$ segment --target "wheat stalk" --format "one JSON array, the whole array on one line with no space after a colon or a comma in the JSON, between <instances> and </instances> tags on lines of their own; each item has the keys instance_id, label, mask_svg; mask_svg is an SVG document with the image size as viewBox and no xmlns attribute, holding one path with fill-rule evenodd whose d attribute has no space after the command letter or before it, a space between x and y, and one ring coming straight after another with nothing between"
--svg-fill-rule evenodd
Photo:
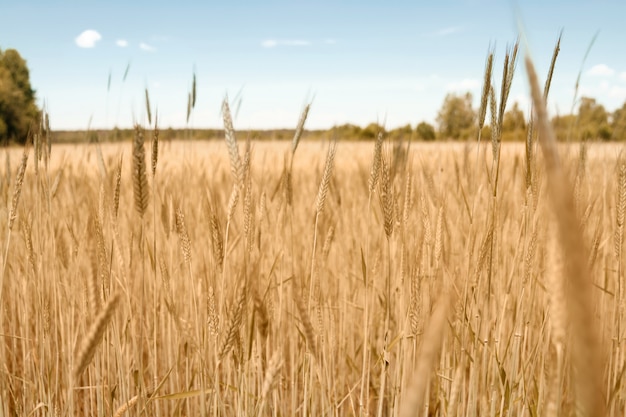
<instances>
[{"instance_id":1,"label":"wheat stalk","mask_svg":"<svg viewBox=\"0 0 626 417\"><path fill-rule=\"evenodd\" d=\"M301 138L304 128L305 123L310 109L311 103L308 103L303 109L298 122L294 135L292 142L292 158L295 153Z\"/></svg>"},{"instance_id":2,"label":"wheat stalk","mask_svg":"<svg viewBox=\"0 0 626 417\"><path fill-rule=\"evenodd\" d=\"M149 94L147 87L145 89L145 103L148 121L148 124L151 125L152 123L152 115L150 103Z\"/></svg>"},{"instance_id":3,"label":"wheat stalk","mask_svg":"<svg viewBox=\"0 0 626 417\"><path fill-rule=\"evenodd\" d=\"M266 370L261 391L260 403L259 403L257 416L262 416L264 410L268 395L269 395L274 385L276 377L278 374L282 365L282 361L280 357L279 352L275 352L272 357L269 363L268 369Z\"/></svg>"},{"instance_id":4,"label":"wheat stalk","mask_svg":"<svg viewBox=\"0 0 626 417\"><path fill-rule=\"evenodd\" d=\"M329 146L324 167L322 178L319 187L316 199L316 214L318 215L322 213L324 208L327 194L334 164L334 160L336 151L336 141L332 141Z\"/></svg>"},{"instance_id":5,"label":"wheat stalk","mask_svg":"<svg viewBox=\"0 0 626 417\"><path fill-rule=\"evenodd\" d=\"M124 403L118 408L114 414L114 417L121 417L131 408L136 405L139 399L139 395L135 395L129 400Z\"/></svg>"},{"instance_id":6,"label":"wheat stalk","mask_svg":"<svg viewBox=\"0 0 626 417\"><path fill-rule=\"evenodd\" d=\"M557 220L560 241L566 258L565 275L570 282L567 286L567 298L569 302L569 317L574 325L574 359L579 372L577 379L579 389L578 394L585 412L592 416L604 416L605 410L602 377L603 366L594 330L593 309L591 303L591 280L587 267L588 254L580 231L571 190L561 167L554 133L550 124L544 99L539 87L538 79L532 60L526 56L526 66L540 137L540 142L544 156L544 162L548 176L549 195Z\"/></svg>"},{"instance_id":7,"label":"wheat stalk","mask_svg":"<svg viewBox=\"0 0 626 417\"><path fill-rule=\"evenodd\" d=\"M176 230L179 237L180 247L183 254L184 260L191 272L191 243L188 232L187 226L186 226L184 213L179 206L176 211Z\"/></svg>"},{"instance_id":8,"label":"wheat stalk","mask_svg":"<svg viewBox=\"0 0 626 417\"><path fill-rule=\"evenodd\" d=\"M115 179L113 195L113 211L112 213L115 218L117 218L118 214L120 198L121 186L121 179L122 169L123 155L120 155L120 159L115 173Z\"/></svg>"},{"instance_id":9,"label":"wheat stalk","mask_svg":"<svg viewBox=\"0 0 626 417\"><path fill-rule=\"evenodd\" d=\"M295 302L298 313L300 317L303 328L303 331L309 350L315 359L318 357L318 353L316 341L315 336L315 332L313 328L306 304L304 302L297 294L295 297L296 298Z\"/></svg>"},{"instance_id":10,"label":"wheat stalk","mask_svg":"<svg viewBox=\"0 0 626 417\"><path fill-rule=\"evenodd\" d=\"M369 192L370 196L372 195L376 188L379 178L382 155L383 136L382 132L379 132L376 139L370 174L368 182Z\"/></svg>"},{"instance_id":11,"label":"wheat stalk","mask_svg":"<svg viewBox=\"0 0 626 417\"><path fill-rule=\"evenodd\" d=\"M214 291L213 286L210 286L208 291L207 300L207 323L210 334L214 337L218 336L219 324L219 316L217 315L217 311Z\"/></svg>"},{"instance_id":12,"label":"wheat stalk","mask_svg":"<svg viewBox=\"0 0 626 417\"><path fill-rule=\"evenodd\" d=\"M481 101L478 114L479 144L480 142L481 132L484 125L489 95L491 87L492 79L492 74L494 54L492 50L488 55L485 65L484 77L481 97Z\"/></svg>"},{"instance_id":13,"label":"wheat stalk","mask_svg":"<svg viewBox=\"0 0 626 417\"><path fill-rule=\"evenodd\" d=\"M228 150L231 167L231 172L236 185L241 187L243 184L243 169L239 153L239 151L235 135L230 108L228 102L227 96L223 101L222 106L222 112L225 131L225 138Z\"/></svg>"},{"instance_id":14,"label":"wheat stalk","mask_svg":"<svg viewBox=\"0 0 626 417\"><path fill-rule=\"evenodd\" d=\"M402 399L399 415L401 417L407 417L423 415L424 401L425 394L430 378L431 370L436 364L437 357L440 351L443 340L443 336L447 320L449 305L451 302L451 296L444 293L437 303L431 316L430 321L423 337L423 343L418 357L416 366L412 373L411 383L405 393L406 397Z\"/></svg>"},{"instance_id":15,"label":"wheat stalk","mask_svg":"<svg viewBox=\"0 0 626 417\"><path fill-rule=\"evenodd\" d=\"M218 218L216 213L212 213L210 217L211 238L214 257L215 261L220 269L223 267L224 259L224 239L220 227Z\"/></svg>"},{"instance_id":16,"label":"wheat stalk","mask_svg":"<svg viewBox=\"0 0 626 417\"><path fill-rule=\"evenodd\" d=\"M17 216L17 209L19 202L20 198L27 165L28 161L29 153L30 146L26 145L23 152L21 161L17 172L11 206L8 219L8 229L12 230L14 222Z\"/></svg>"},{"instance_id":17,"label":"wheat stalk","mask_svg":"<svg viewBox=\"0 0 626 417\"><path fill-rule=\"evenodd\" d=\"M148 203L148 184L146 171L146 167L144 143L144 133L142 128L138 125L135 126L135 135L133 143L133 148L132 173L135 208L136 210L142 218L146 211Z\"/></svg>"},{"instance_id":18,"label":"wheat stalk","mask_svg":"<svg viewBox=\"0 0 626 417\"><path fill-rule=\"evenodd\" d=\"M239 332L242 320L246 307L246 289L244 287L239 290L237 299L231 311L228 322L228 325L226 329L225 335L219 348L217 358L220 361L228 354L233 347L238 337Z\"/></svg>"},{"instance_id":19,"label":"wheat stalk","mask_svg":"<svg viewBox=\"0 0 626 417\"><path fill-rule=\"evenodd\" d=\"M153 133L151 151L151 169L152 177L154 178L156 171L157 164L158 160L159 146L159 138L158 117L158 113L155 117L155 125Z\"/></svg>"},{"instance_id":20,"label":"wheat stalk","mask_svg":"<svg viewBox=\"0 0 626 417\"><path fill-rule=\"evenodd\" d=\"M8 217L7 234L3 259L2 274L0 278L0 302L3 302L3 295L4 281L8 259L9 250L11 242L11 234L14 222L17 216L17 209L23 185L23 182L27 165L30 146L29 148L28 141L24 148L21 161L18 170L15 183L11 206ZM2 318L4 310L0 309L0 319ZM9 161L7 158L7 170L10 169L9 165Z\"/></svg>"},{"instance_id":21,"label":"wheat stalk","mask_svg":"<svg viewBox=\"0 0 626 417\"><path fill-rule=\"evenodd\" d=\"M75 363L73 376L75 381L77 381L91 361L109 323L110 323L121 298L119 292L110 297L106 304L95 319L84 338Z\"/></svg>"},{"instance_id":22,"label":"wheat stalk","mask_svg":"<svg viewBox=\"0 0 626 417\"><path fill-rule=\"evenodd\" d=\"M395 205L393 187L390 176L389 167L385 157L381 158L380 175L380 202L383 215L384 230L388 240L390 239L394 229L394 209Z\"/></svg>"},{"instance_id":23,"label":"wheat stalk","mask_svg":"<svg viewBox=\"0 0 626 417\"><path fill-rule=\"evenodd\" d=\"M553 76L557 58L560 51L560 44L562 36L562 30L557 40L557 42L553 50L553 53L549 70L544 87L543 96L545 102L548 96Z\"/></svg>"}]
</instances>

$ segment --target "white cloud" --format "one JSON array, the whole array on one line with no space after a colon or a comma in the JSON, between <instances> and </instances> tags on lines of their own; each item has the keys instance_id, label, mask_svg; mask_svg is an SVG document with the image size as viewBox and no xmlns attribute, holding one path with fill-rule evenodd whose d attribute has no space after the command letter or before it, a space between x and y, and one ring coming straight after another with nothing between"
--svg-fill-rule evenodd
<instances>
[{"instance_id":1,"label":"white cloud","mask_svg":"<svg viewBox=\"0 0 626 417\"><path fill-rule=\"evenodd\" d=\"M265 40L261 42L261 46L265 48L272 48L276 46L277 46L278 42L276 40L268 39L270 40Z\"/></svg>"},{"instance_id":2,"label":"white cloud","mask_svg":"<svg viewBox=\"0 0 626 417\"><path fill-rule=\"evenodd\" d=\"M301 40L284 40L268 39L261 42L261 46L265 48L273 48L279 46L307 46L311 45L311 41Z\"/></svg>"},{"instance_id":3,"label":"white cloud","mask_svg":"<svg viewBox=\"0 0 626 417\"><path fill-rule=\"evenodd\" d=\"M139 48L145 51L150 52L155 52L156 50L156 48L146 43L142 42L139 44Z\"/></svg>"},{"instance_id":4,"label":"white cloud","mask_svg":"<svg viewBox=\"0 0 626 417\"><path fill-rule=\"evenodd\" d=\"M480 85L480 81L477 79L471 79L467 78L460 81L448 83L447 86L447 90L472 90L477 89Z\"/></svg>"},{"instance_id":5,"label":"white cloud","mask_svg":"<svg viewBox=\"0 0 626 417\"><path fill-rule=\"evenodd\" d=\"M83 48L93 48L97 42L101 40L102 36L97 31L93 30L84 30L80 35L75 38L75 42L78 47Z\"/></svg>"},{"instance_id":6,"label":"white cloud","mask_svg":"<svg viewBox=\"0 0 626 417\"><path fill-rule=\"evenodd\" d=\"M128 41L123 39L120 39L116 41L116 45L123 48L128 46Z\"/></svg>"},{"instance_id":7,"label":"white cloud","mask_svg":"<svg viewBox=\"0 0 626 417\"><path fill-rule=\"evenodd\" d=\"M619 76L621 80L626 81L626 70L625 72L621 72Z\"/></svg>"},{"instance_id":8,"label":"white cloud","mask_svg":"<svg viewBox=\"0 0 626 417\"><path fill-rule=\"evenodd\" d=\"M463 28L459 26L453 26L449 27L446 27L430 33L429 32L429 36L433 36L438 37L446 36L454 34L461 32Z\"/></svg>"},{"instance_id":9,"label":"white cloud","mask_svg":"<svg viewBox=\"0 0 626 417\"><path fill-rule=\"evenodd\" d=\"M615 71L611 68L605 64L598 64L590 68L587 72L588 75L593 76L610 76L614 75Z\"/></svg>"},{"instance_id":10,"label":"white cloud","mask_svg":"<svg viewBox=\"0 0 626 417\"><path fill-rule=\"evenodd\" d=\"M307 46L311 45L311 42L304 40L285 40L287 41L282 41L281 44L288 46Z\"/></svg>"}]
</instances>

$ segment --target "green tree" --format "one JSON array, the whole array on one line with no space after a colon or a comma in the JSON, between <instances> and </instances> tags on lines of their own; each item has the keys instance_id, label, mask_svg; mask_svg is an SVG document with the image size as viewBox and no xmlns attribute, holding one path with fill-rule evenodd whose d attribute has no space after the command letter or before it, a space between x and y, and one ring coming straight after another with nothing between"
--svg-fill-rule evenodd
<instances>
[{"instance_id":1,"label":"green tree","mask_svg":"<svg viewBox=\"0 0 626 417\"><path fill-rule=\"evenodd\" d=\"M583 139L599 139L607 140L611 138L611 129L608 120L608 114L603 106L597 103L595 99L587 97L581 97L578 114L580 131Z\"/></svg>"},{"instance_id":2,"label":"green tree","mask_svg":"<svg viewBox=\"0 0 626 417\"><path fill-rule=\"evenodd\" d=\"M413 133L413 129L409 123L407 125L399 127L388 132L388 138L392 141L402 141L406 140L411 139Z\"/></svg>"},{"instance_id":3,"label":"green tree","mask_svg":"<svg viewBox=\"0 0 626 417\"><path fill-rule=\"evenodd\" d=\"M509 141L520 141L526 139L526 119L524 113L519 107L518 102L515 102L510 110L505 112L502 127L502 140Z\"/></svg>"},{"instance_id":4,"label":"green tree","mask_svg":"<svg viewBox=\"0 0 626 417\"><path fill-rule=\"evenodd\" d=\"M461 96L451 93L447 94L443 104L437 116L437 122L439 129L440 137L446 139L452 138L456 140L467 137L471 134L476 118L476 113L472 107L472 94L468 92Z\"/></svg>"},{"instance_id":5,"label":"green tree","mask_svg":"<svg viewBox=\"0 0 626 417\"><path fill-rule=\"evenodd\" d=\"M426 122L421 122L416 126L416 131L418 138L424 141L434 141L436 138L435 128L430 124Z\"/></svg>"},{"instance_id":6,"label":"green tree","mask_svg":"<svg viewBox=\"0 0 626 417\"><path fill-rule=\"evenodd\" d=\"M573 139L573 128L576 124L577 120L577 115L565 114L567 115L558 115L552 118L552 123L555 130L558 141L567 142Z\"/></svg>"},{"instance_id":7,"label":"green tree","mask_svg":"<svg viewBox=\"0 0 626 417\"><path fill-rule=\"evenodd\" d=\"M523 112L519 107L518 102L515 102L510 110L506 111L504 115L503 125L502 128L503 132L513 131L526 128L526 120L525 116Z\"/></svg>"},{"instance_id":8,"label":"green tree","mask_svg":"<svg viewBox=\"0 0 626 417\"><path fill-rule=\"evenodd\" d=\"M379 133L383 132L384 134L385 130L383 127L376 123L371 123L365 127L361 132L360 135L362 139L369 140L375 139L378 135Z\"/></svg>"},{"instance_id":9,"label":"green tree","mask_svg":"<svg viewBox=\"0 0 626 417\"><path fill-rule=\"evenodd\" d=\"M626 103L624 103L622 107L614 111L611 117L612 139L620 141L624 140L626 137Z\"/></svg>"},{"instance_id":10,"label":"green tree","mask_svg":"<svg viewBox=\"0 0 626 417\"><path fill-rule=\"evenodd\" d=\"M23 144L27 138L29 130L36 124L40 114L35 102L35 92L30 85L29 72L26 62L15 49L9 49L4 52L0 49L0 141L7 143L11 139Z\"/></svg>"}]
</instances>

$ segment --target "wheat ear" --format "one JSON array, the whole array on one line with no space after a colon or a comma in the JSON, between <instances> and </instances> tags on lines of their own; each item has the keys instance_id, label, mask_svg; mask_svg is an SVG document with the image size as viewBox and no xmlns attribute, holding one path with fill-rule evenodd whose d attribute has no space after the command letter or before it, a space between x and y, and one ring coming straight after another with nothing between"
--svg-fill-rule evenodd
<instances>
[{"instance_id":1,"label":"wheat ear","mask_svg":"<svg viewBox=\"0 0 626 417\"><path fill-rule=\"evenodd\" d=\"M336 151L336 141L332 141L328 149L322 179L320 183L316 200L316 214L321 214L324 208L330 180L334 164L334 160Z\"/></svg>"},{"instance_id":2,"label":"wheat ear","mask_svg":"<svg viewBox=\"0 0 626 417\"><path fill-rule=\"evenodd\" d=\"M145 213L148 203L148 184L146 172L146 167L144 143L144 133L142 128L138 125L135 128L135 135L133 143L133 158L132 163L133 173L132 173L135 208L142 218Z\"/></svg>"},{"instance_id":3,"label":"wheat ear","mask_svg":"<svg viewBox=\"0 0 626 417\"><path fill-rule=\"evenodd\" d=\"M155 123L151 146L151 169L152 177L155 176L158 159L159 147L159 134L160 132L158 126L158 113L155 117Z\"/></svg>"},{"instance_id":4,"label":"wheat ear","mask_svg":"<svg viewBox=\"0 0 626 417\"><path fill-rule=\"evenodd\" d=\"M17 208L19 201L28 160L29 149L30 149L28 142L24 148L23 155L18 169L12 201L11 208L8 219L7 236L5 244L5 249L3 259L2 274L0 277L0 301L3 301L2 294L4 284L3 286L11 240L11 234L14 222L17 215ZM9 160L7 157L7 170L9 170ZM0 310L0 318L2 317L2 313Z\"/></svg>"},{"instance_id":5,"label":"wheat ear","mask_svg":"<svg viewBox=\"0 0 626 417\"><path fill-rule=\"evenodd\" d=\"M258 410L258 416L264 415L263 413L268 395L269 395L274 385L275 380L282 365L282 361L278 352L275 352L270 361L269 366L265 373L261 393L261 397L260 404Z\"/></svg>"},{"instance_id":6,"label":"wheat ear","mask_svg":"<svg viewBox=\"0 0 626 417\"><path fill-rule=\"evenodd\" d=\"M119 292L109 298L107 303L96 318L89 329L86 336L83 340L81 347L77 356L76 366L74 368L74 380L77 381L91 361L108 325L112 319L112 318L121 298Z\"/></svg>"},{"instance_id":7,"label":"wheat ear","mask_svg":"<svg viewBox=\"0 0 626 417\"><path fill-rule=\"evenodd\" d=\"M375 191L379 178L382 154L383 136L382 132L379 132L376 139L373 157L368 184L369 193L371 198L371 196Z\"/></svg>"},{"instance_id":8,"label":"wheat ear","mask_svg":"<svg viewBox=\"0 0 626 417\"><path fill-rule=\"evenodd\" d=\"M479 109L478 125L479 133L479 143L480 141L480 133L485 123L486 113L489 95L490 90L492 81L492 74L494 54L492 50L488 55L485 66L483 85L481 97L481 101Z\"/></svg>"},{"instance_id":9,"label":"wheat ear","mask_svg":"<svg viewBox=\"0 0 626 417\"><path fill-rule=\"evenodd\" d=\"M230 109L227 96L222 103L222 111L225 134L225 138L228 150L231 167L231 173L236 184L240 187L243 185L243 169L240 157L234 129Z\"/></svg>"},{"instance_id":10,"label":"wheat ear","mask_svg":"<svg viewBox=\"0 0 626 417\"><path fill-rule=\"evenodd\" d=\"M294 135L292 142L292 158L295 153L301 138L302 134L304 130L304 126L310 109L311 104L309 102L304 108L300 116Z\"/></svg>"}]
</instances>

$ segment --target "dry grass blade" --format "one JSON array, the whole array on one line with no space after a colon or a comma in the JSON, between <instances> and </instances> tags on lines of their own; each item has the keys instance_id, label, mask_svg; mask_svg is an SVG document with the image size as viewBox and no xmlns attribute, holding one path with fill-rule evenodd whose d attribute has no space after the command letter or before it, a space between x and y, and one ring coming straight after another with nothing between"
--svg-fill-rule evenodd
<instances>
[{"instance_id":1,"label":"dry grass blade","mask_svg":"<svg viewBox=\"0 0 626 417\"><path fill-rule=\"evenodd\" d=\"M225 131L225 138L228 150L231 167L231 171L233 179L238 186L243 186L243 169L240 157L234 129L230 109L227 96L222 103L222 112Z\"/></svg>"},{"instance_id":2,"label":"dry grass blade","mask_svg":"<svg viewBox=\"0 0 626 417\"><path fill-rule=\"evenodd\" d=\"M588 254L576 215L574 201L570 186L560 165L555 135L550 124L544 99L540 89L537 75L531 59L527 55L526 65L540 138L540 143L543 151L546 170L548 175L548 189L553 209L556 215L559 238L564 255L568 261L565 266L565 274L570 283L566 286L570 321L576 325L572 327L574 336L574 358L578 371L577 379L579 390L578 396L585 411L592 416L603 416L605 412L603 381L602 372L604 368L595 333L594 315L591 299L591 278L587 268Z\"/></svg>"},{"instance_id":3,"label":"dry grass blade","mask_svg":"<svg viewBox=\"0 0 626 417\"><path fill-rule=\"evenodd\" d=\"M144 133L142 128L138 124L135 128L135 135L133 143L133 152L132 169L133 187L135 208L142 218L145 213L148 205L148 182L147 178L145 154L144 143Z\"/></svg>"},{"instance_id":4,"label":"dry grass blade","mask_svg":"<svg viewBox=\"0 0 626 417\"><path fill-rule=\"evenodd\" d=\"M74 368L74 380L77 381L91 361L106 329L112 318L121 298L119 293L110 297L107 303L95 319L83 340L81 347L77 356L76 364Z\"/></svg>"}]
</instances>

